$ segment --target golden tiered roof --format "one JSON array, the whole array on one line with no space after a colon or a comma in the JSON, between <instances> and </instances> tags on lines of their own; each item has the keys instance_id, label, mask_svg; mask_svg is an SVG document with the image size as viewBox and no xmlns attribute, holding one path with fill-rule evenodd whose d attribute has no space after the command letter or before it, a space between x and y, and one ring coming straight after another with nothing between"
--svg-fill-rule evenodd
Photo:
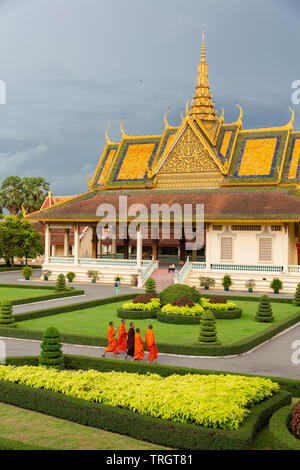
<instances>
[{"instance_id":1,"label":"golden tiered roof","mask_svg":"<svg viewBox=\"0 0 300 470\"><path fill-rule=\"evenodd\" d=\"M204 31L203 29L202 36L202 43L201 58L200 62L198 66L198 73L196 85L196 91L194 95L194 98L191 104L191 116L192 116L204 121L215 122L217 118L217 114L214 103L211 98L212 98L210 91L208 76L208 66L206 62L205 53Z\"/></svg>"}]
</instances>

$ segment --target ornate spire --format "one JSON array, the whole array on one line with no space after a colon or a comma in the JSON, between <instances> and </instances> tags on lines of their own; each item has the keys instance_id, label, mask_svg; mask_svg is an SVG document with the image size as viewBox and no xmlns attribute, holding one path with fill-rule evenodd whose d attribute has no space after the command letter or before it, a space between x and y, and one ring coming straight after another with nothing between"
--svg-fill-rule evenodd
<instances>
[{"instance_id":1,"label":"ornate spire","mask_svg":"<svg viewBox=\"0 0 300 470\"><path fill-rule=\"evenodd\" d=\"M196 85L196 91L194 95L194 98L191 104L191 115L205 121L215 122L217 118L217 113L215 109L213 101L211 100L212 96L211 96L208 78L208 67L206 61L205 54L204 27L202 33L202 39L201 58L200 62L198 66L198 73Z\"/></svg>"}]
</instances>

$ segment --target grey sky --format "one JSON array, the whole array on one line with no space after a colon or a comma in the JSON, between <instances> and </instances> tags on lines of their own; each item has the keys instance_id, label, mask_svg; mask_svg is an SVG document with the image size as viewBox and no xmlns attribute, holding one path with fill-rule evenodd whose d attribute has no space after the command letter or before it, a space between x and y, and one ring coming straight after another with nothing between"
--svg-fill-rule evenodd
<instances>
[{"instance_id":1,"label":"grey sky","mask_svg":"<svg viewBox=\"0 0 300 470\"><path fill-rule=\"evenodd\" d=\"M0 79L5 81L7 89L7 105L0 105L0 180L11 174L43 176L49 180L54 194L60 195L77 194L87 190L86 173L93 173L105 144L104 131L110 125L109 138L119 140L121 119L126 116L125 131L130 134L155 134L163 131L163 114L170 106L169 123L180 124L180 114L187 100L192 99L201 49L201 27L205 23L206 51L212 95L218 110L224 106L226 122L237 119L236 101L244 108L244 128L286 124L290 120L291 82L300 78L298 47L300 40L300 0L73 0L0 0ZM300 105L295 107L295 129L300 131Z\"/></svg>"}]
</instances>

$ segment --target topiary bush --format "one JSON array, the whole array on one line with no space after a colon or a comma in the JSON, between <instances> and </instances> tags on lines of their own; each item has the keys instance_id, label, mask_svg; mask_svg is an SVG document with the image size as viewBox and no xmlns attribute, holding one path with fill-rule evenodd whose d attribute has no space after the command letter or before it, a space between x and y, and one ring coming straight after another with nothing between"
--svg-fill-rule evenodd
<instances>
[{"instance_id":1,"label":"topiary bush","mask_svg":"<svg viewBox=\"0 0 300 470\"><path fill-rule=\"evenodd\" d=\"M232 284L232 280L230 276L231 275L224 275L222 282L222 284L224 288L225 291L229 290L229 288Z\"/></svg>"},{"instance_id":2,"label":"topiary bush","mask_svg":"<svg viewBox=\"0 0 300 470\"><path fill-rule=\"evenodd\" d=\"M299 439L300 439L300 401L299 401L293 406L292 411L291 417L290 428L291 432Z\"/></svg>"},{"instance_id":3,"label":"topiary bush","mask_svg":"<svg viewBox=\"0 0 300 470\"><path fill-rule=\"evenodd\" d=\"M65 290L66 288L66 283L64 274L59 274L56 281L56 289L59 290Z\"/></svg>"},{"instance_id":4,"label":"topiary bush","mask_svg":"<svg viewBox=\"0 0 300 470\"><path fill-rule=\"evenodd\" d=\"M4 300L1 302L0 319L0 327L17 327L14 316L12 314L13 309L12 308L12 302L9 300Z\"/></svg>"},{"instance_id":5,"label":"topiary bush","mask_svg":"<svg viewBox=\"0 0 300 470\"><path fill-rule=\"evenodd\" d=\"M144 293L146 294L142 294L136 297L131 301L134 303L142 303L146 304L150 302L154 298L159 298L159 296L155 293Z\"/></svg>"},{"instance_id":6,"label":"topiary bush","mask_svg":"<svg viewBox=\"0 0 300 470\"><path fill-rule=\"evenodd\" d=\"M156 293L156 283L154 279L150 277L146 280L145 285L145 292L148 293Z\"/></svg>"},{"instance_id":7,"label":"topiary bush","mask_svg":"<svg viewBox=\"0 0 300 470\"><path fill-rule=\"evenodd\" d=\"M271 283L270 286L274 291L274 293L279 293L279 290L283 288L283 286L282 281L278 278L274 278Z\"/></svg>"},{"instance_id":8,"label":"topiary bush","mask_svg":"<svg viewBox=\"0 0 300 470\"><path fill-rule=\"evenodd\" d=\"M214 314L211 311L207 310L202 315L200 321L200 331L198 339L199 344L206 345L221 345L220 341L217 340L216 322Z\"/></svg>"},{"instance_id":9,"label":"topiary bush","mask_svg":"<svg viewBox=\"0 0 300 470\"><path fill-rule=\"evenodd\" d=\"M30 266L27 265L22 268L22 273L25 279L27 280L32 276L33 268Z\"/></svg>"},{"instance_id":10,"label":"topiary bush","mask_svg":"<svg viewBox=\"0 0 300 470\"><path fill-rule=\"evenodd\" d=\"M64 364L63 357L61 349L61 340L59 332L55 327L49 327L44 331L42 339L41 348L42 350L39 359L39 364L48 368L54 368L60 370L64 368Z\"/></svg>"},{"instance_id":11,"label":"topiary bush","mask_svg":"<svg viewBox=\"0 0 300 470\"><path fill-rule=\"evenodd\" d=\"M166 305L173 302L173 301L181 299L183 297L187 298L191 300L195 303L200 303L200 294L194 287L190 287L184 284L174 284L169 286L160 293L160 298L162 306Z\"/></svg>"},{"instance_id":12,"label":"topiary bush","mask_svg":"<svg viewBox=\"0 0 300 470\"><path fill-rule=\"evenodd\" d=\"M256 321L262 322L269 323L273 322L275 319L273 315L270 299L267 295L263 295L260 299L258 309L255 317Z\"/></svg>"},{"instance_id":13,"label":"topiary bush","mask_svg":"<svg viewBox=\"0 0 300 470\"><path fill-rule=\"evenodd\" d=\"M300 306L300 282L297 286L294 297L293 301L294 305L299 306Z\"/></svg>"}]
</instances>

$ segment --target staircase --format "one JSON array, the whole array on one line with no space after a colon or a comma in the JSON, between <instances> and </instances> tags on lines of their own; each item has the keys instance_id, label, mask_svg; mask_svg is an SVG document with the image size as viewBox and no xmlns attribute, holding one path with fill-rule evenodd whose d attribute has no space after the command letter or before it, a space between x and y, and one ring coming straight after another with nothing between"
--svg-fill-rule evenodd
<instances>
[{"instance_id":1,"label":"staircase","mask_svg":"<svg viewBox=\"0 0 300 470\"><path fill-rule=\"evenodd\" d=\"M172 273L168 273L168 271L167 267L163 267L165 268L158 268L152 273L151 277L155 280L157 292L161 291L170 285L174 284L174 274Z\"/></svg>"}]
</instances>

